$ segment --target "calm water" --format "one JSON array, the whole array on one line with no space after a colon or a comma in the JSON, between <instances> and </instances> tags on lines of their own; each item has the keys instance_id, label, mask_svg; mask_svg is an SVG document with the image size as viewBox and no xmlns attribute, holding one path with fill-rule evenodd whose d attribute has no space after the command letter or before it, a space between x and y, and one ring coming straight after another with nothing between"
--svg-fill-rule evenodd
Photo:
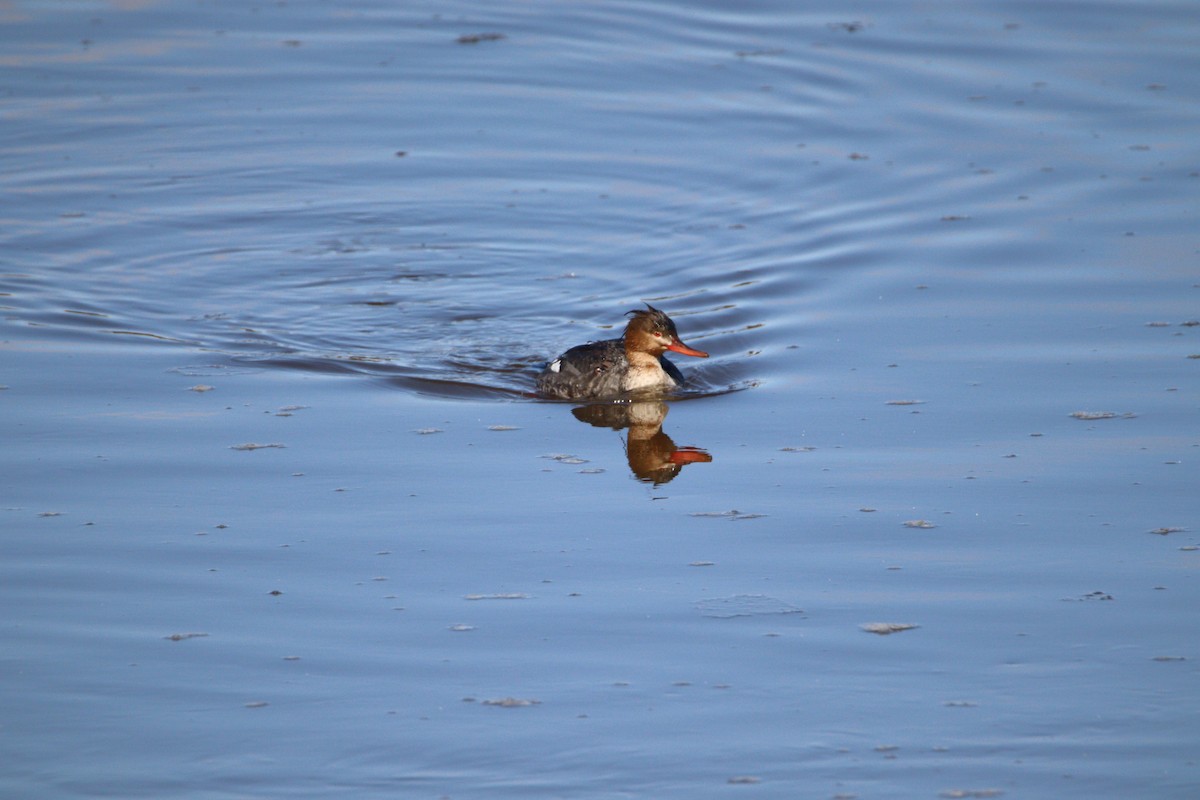
<instances>
[{"instance_id":1,"label":"calm water","mask_svg":"<svg viewBox=\"0 0 1200 800\"><path fill-rule=\"evenodd\" d=\"M1200 21L1193 3L794 4L544 3L145 2L16 2L0 5L0 604L0 794L28 798L634 798L1195 797L1200 788L1200 499ZM626 311L647 300L667 310L707 360L678 359L691 388L669 404L582 410L530 396L536 367L571 344L612 335ZM712 460L669 467L678 447L701 448Z\"/></svg>"}]
</instances>

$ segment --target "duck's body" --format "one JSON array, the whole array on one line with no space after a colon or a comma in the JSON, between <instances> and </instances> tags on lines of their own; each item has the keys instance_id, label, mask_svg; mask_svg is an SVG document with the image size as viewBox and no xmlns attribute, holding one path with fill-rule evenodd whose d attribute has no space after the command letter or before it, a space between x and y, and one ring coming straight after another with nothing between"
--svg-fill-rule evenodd
<instances>
[{"instance_id":1,"label":"duck's body","mask_svg":"<svg viewBox=\"0 0 1200 800\"><path fill-rule=\"evenodd\" d=\"M552 398L575 400L610 399L629 394L667 393L684 385L682 373L662 355L668 350L696 357L707 357L707 353L690 348L679 339L674 323L665 313L647 305L647 309L628 312L631 318L622 337L584 344L572 348L547 365L537 378L538 392Z\"/></svg>"}]
</instances>

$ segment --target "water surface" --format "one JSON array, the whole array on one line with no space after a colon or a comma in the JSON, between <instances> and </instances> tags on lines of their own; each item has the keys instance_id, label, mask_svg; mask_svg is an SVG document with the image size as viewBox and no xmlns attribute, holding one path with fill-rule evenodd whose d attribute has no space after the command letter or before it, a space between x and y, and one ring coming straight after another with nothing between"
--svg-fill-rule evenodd
<instances>
[{"instance_id":1,"label":"water surface","mask_svg":"<svg viewBox=\"0 0 1200 800\"><path fill-rule=\"evenodd\" d=\"M764 1L729 10L723 4L557 3L11 3L0 10L0 311L2 471L0 786L7 797L253 797L1194 797L1197 785L1198 451L1200 30L1191 3L812 5ZM686 341L713 356L684 362L690 392L661 406L588 410L531 396L536 367L574 343L615 335L626 311L648 301L670 312ZM665 467L663 456L690 447L712 459Z\"/></svg>"}]
</instances>

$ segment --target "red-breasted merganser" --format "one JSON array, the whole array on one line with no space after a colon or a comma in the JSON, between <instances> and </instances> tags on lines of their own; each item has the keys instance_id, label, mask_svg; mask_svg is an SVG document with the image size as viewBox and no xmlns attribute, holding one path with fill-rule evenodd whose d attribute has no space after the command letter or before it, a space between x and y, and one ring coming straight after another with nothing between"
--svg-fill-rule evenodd
<instances>
[{"instance_id":1,"label":"red-breasted merganser","mask_svg":"<svg viewBox=\"0 0 1200 800\"><path fill-rule=\"evenodd\" d=\"M647 304L647 309L627 312L630 318L622 337L589 343L571 348L546 366L537 379L537 391L548 397L573 400L590 399L610 399L628 393L663 393L682 386L684 382L682 373L662 355L668 350L685 355L706 358L709 354L689 347L680 340L674 323L665 313Z\"/></svg>"}]
</instances>

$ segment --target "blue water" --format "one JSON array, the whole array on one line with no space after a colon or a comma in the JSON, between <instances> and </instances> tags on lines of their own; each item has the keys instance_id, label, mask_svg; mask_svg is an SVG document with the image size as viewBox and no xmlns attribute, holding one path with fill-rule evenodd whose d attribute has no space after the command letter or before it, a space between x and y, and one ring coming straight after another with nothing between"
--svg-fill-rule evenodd
<instances>
[{"instance_id":1,"label":"blue water","mask_svg":"<svg viewBox=\"0 0 1200 800\"><path fill-rule=\"evenodd\" d=\"M0 401L0 794L36 798L455 797L1194 797L1197 791L1200 420L1200 22L1193 3L800 4L544 3L182 3L14 2L0 9ZM537 366L573 344L614 335L626 311L648 301L666 310L706 360L679 359L691 389L666 405L587 413L531 395ZM712 459L666 468L663 454L698 447ZM875 623L917 626L884 636L863 629Z\"/></svg>"}]
</instances>

